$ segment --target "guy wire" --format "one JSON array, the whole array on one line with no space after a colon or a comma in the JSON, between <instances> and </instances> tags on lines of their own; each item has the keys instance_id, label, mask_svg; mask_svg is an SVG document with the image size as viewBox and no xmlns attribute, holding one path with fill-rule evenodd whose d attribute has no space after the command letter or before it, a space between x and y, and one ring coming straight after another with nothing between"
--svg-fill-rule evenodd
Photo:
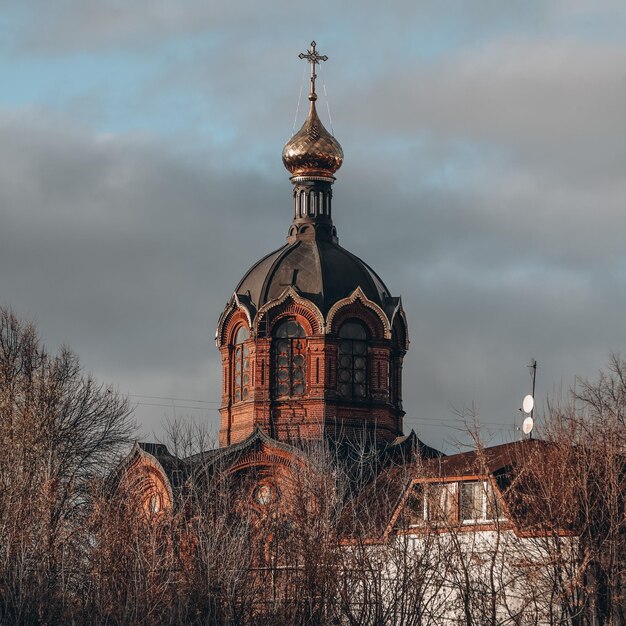
<instances>
[{"instance_id":1,"label":"guy wire","mask_svg":"<svg viewBox=\"0 0 626 626\"><path fill-rule=\"evenodd\" d=\"M307 67L307 64L304 64L303 72L301 82L300 90L297 105L292 132L292 135L295 134L298 116L303 88L304 83L304 79Z\"/></svg>"},{"instance_id":2,"label":"guy wire","mask_svg":"<svg viewBox=\"0 0 626 626\"><path fill-rule=\"evenodd\" d=\"M322 81L322 84L326 103L327 111L329 119L331 133L334 137L334 132L328 97L327 95L327 91L323 74L323 70L322 72L320 68L320 77Z\"/></svg>"}]
</instances>

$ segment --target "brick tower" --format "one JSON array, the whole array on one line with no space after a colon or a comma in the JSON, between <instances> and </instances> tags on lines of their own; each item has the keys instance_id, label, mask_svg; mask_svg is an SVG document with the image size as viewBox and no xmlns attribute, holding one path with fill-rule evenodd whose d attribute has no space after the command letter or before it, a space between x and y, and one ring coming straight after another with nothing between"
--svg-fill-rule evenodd
<instances>
[{"instance_id":1,"label":"brick tower","mask_svg":"<svg viewBox=\"0 0 626 626\"><path fill-rule=\"evenodd\" d=\"M310 109L302 128L284 145L283 160L293 186L293 217L285 245L261 259L243 276L219 320L215 341L222 355L222 386L220 446L228 446L243 441L259 428L279 442L292 444L322 437L355 439L360 437L389 443L402 434L402 360L408 348L407 324L400 299L392 296L378 275L364 262L340 246L332 219L332 184L344 158L340 144L324 127L316 112L315 65L327 58L318 54L313 41L308 52L299 56L311 64Z\"/></svg>"}]
</instances>

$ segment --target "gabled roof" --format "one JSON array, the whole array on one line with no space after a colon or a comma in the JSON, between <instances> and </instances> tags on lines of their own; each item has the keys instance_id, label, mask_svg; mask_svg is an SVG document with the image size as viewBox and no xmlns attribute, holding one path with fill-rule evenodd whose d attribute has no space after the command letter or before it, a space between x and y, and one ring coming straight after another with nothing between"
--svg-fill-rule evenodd
<instances>
[{"instance_id":1,"label":"gabled roof","mask_svg":"<svg viewBox=\"0 0 626 626\"><path fill-rule=\"evenodd\" d=\"M464 477L494 474L521 463L535 450L549 447L549 444L540 440L525 440L448 456L442 456L431 459L423 463L420 469L423 477L441 478L458 477Z\"/></svg>"},{"instance_id":2,"label":"gabled roof","mask_svg":"<svg viewBox=\"0 0 626 626\"><path fill-rule=\"evenodd\" d=\"M184 459L191 472L202 470L209 471L214 467L223 468L233 466L240 460L246 456L262 449L268 449L280 452L283 457L302 458L303 453L300 449L285 443L280 442L272 438L257 425L254 430L245 440L232 445L200 453Z\"/></svg>"},{"instance_id":3,"label":"gabled roof","mask_svg":"<svg viewBox=\"0 0 626 626\"><path fill-rule=\"evenodd\" d=\"M107 479L108 488L115 491L123 478L131 467L138 462L143 462L161 475L163 482L169 493L169 497L173 502L173 490L182 486L186 477L181 461L169 453L167 447L163 444L135 442L130 452L119 464L116 469Z\"/></svg>"},{"instance_id":4,"label":"gabled roof","mask_svg":"<svg viewBox=\"0 0 626 626\"><path fill-rule=\"evenodd\" d=\"M519 535L544 534L548 532L560 534L571 534L576 526L576 498L571 500L572 493L563 494L563 485L558 483L559 474L552 475L542 470L553 465L556 450L553 444L539 440L524 440L511 443L428 460L414 465L412 477L407 481L390 517L385 533L390 533L406 506L411 506L411 496L420 484L427 483L488 480L499 498L505 519L498 524L510 527ZM462 526L465 531L491 525L487 520L484 524ZM537 462L543 467L537 468Z\"/></svg>"}]
</instances>

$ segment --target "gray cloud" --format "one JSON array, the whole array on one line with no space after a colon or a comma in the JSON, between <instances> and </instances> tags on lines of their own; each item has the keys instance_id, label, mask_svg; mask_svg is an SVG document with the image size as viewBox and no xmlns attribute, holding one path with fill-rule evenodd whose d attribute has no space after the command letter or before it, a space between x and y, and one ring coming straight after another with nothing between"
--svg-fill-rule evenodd
<instances>
[{"instance_id":1,"label":"gray cloud","mask_svg":"<svg viewBox=\"0 0 626 626\"><path fill-rule=\"evenodd\" d=\"M0 199L3 226L0 237L0 298L22 314L38 318L44 337L54 344L69 343L81 356L88 367L133 393L201 398L216 397L220 379L208 380L209 368L215 369L217 357L212 334L218 317L244 267L253 263L263 245L280 246L287 225L278 214L251 221L249 195L239 179L174 157L167 147L140 137L102 137L58 120L6 113L0 117L0 170ZM260 206L277 206L281 192L249 173L245 181L254 186ZM235 240L241 247L231 269L226 261ZM146 427L158 426L158 420Z\"/></svg>"},{"instance_id":2,"label":"gray cloud","mask_svg":"<svg viewBox=\"0 0 626 626\"><path fill-rule=\"evenodd\" d=\"M373 0L358 1L350 0L339 4L326 0L317 3L314 10L283 0L262 4L243 2L218 3L193 0L177 3L166 0L137 0L130 4L117 0L60 0L53 5L43 0L28 0L17 14L16 22L20 27L19 48L28 52L61 53L127 47L133 49L151 42L161 42L183 35L212 34L218 42L230 42L230 52L253 45L261 52L273 37L292 38L295 31L301 37L304 14L311 33L327 33L339 43L343 40L350 46L353 36L361 40L366 32L379 55L391 61L394 53L388 46L375 45L377 37L383 40L395 38L397 42L413 33L415 25L421 26L425 38L433 35L432 24L437 24L445 35L452 34L463 39L479 36L496 28L505 29L536 28L542 24L549 25L554 19L571 10L558 1L546 2L531 0L520 5L504 5L493 0L480 0L470 4L429 0L417 3L397 0L383 5ZM585 6L579 6L577 11L586 12Z\"/></svg>"},{"instance_id":3,"label":"gray cloud","mask_svg":"<svg viewBox=\"0 0 626 626\"><path fill-rule=\"evenodd\" d=\"M219 401L219 360L211 338L217 317L241 274L263 253L281 244L289 217L289 184L286 178L272 183L248 171L237 176L181 156L157 141L137 136L105 137L40 116L4 113L0 127L2 137L0 194L4 225L0 250L2 298L24 314L38 318L45 338L53 343L68 342L80 354L89 369L135 394ZM376 181L373 169L338 178L335 211L342 243L377 268L394 293L402 293L411 326L412 346L406 367L408 428L414 427L431 440L454 437L455 417L451 407L475 402L494 437L510 437L519 399L529 388L524 365L532 355L540 361L540 389L571 382L575 374L592 375L610 349L620 349L625 339L619 312L624 309L623 279L591 254L590 263L564 264L515 227L525 216L509 216L510 223L493 222L481 203L489 190L476 197L418 186L410 195ZM170 407L138 407L144 431L157 430L163 417L172 414ZM216 419L215 404L203 413ZM196 411L178 408L178 413L198 415Z\"/></svg>"}]
</instances>

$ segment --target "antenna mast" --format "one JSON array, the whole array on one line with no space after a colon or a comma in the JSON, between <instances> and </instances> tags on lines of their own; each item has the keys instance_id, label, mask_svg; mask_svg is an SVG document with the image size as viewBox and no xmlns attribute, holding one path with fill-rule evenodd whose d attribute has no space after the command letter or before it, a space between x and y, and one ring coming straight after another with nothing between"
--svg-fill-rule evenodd
<instances>
[{"instance_id":1,"label":"antenna mast","mask_svg":"<svg viewBox=\"0 0 626 626\"><path fill-rule=\"evenodd\" d=\"M532 386L532 396L535 400L536 377L537 369L537 361L533 358L528 366L531 370ZM534 418L534 401L533 403L533 407L530 413L530 417Z\"/></svg>"},{"instance_id":2,"label":"antenna mast","mask_svg":"<svg viewBox=\"0 0 626 626\"><path fill-rule=\"evenodd\" d=\"M535 398L536 380L537 362L535 359L531 359L531 363L527 367L531 368L532 388L532 392L530 395L526 395L523 400L521 411L527 415L522 424L522 430L524 434L528 435L529 439L532 439L532 432L534 425L534 414Z\"/></svg>"}]
</instances>

